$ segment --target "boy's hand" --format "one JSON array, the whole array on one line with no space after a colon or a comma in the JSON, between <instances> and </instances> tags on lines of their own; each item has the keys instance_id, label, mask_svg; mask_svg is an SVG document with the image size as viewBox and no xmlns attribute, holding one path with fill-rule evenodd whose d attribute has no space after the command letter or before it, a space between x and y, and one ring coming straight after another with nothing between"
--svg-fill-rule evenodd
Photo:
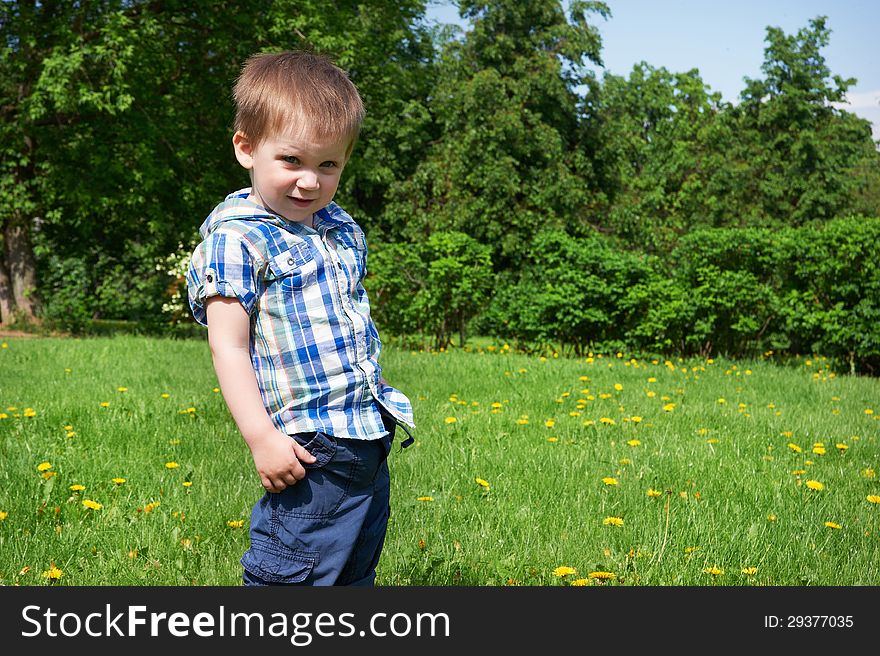
<instances>
[{"instance_id":1,"label":"boy's hand","mask_svg":"<svg viewBox=\"0 0 880 656\"><path fill-rule=\"evenodd\" d=\"M294 440L277 429L253 441L251 448L254 463L264 488L269 492L277 493L294 484L306 476L306 472L301 463L304 462L308 464L315 462L316 458Z\"/></svg>"}]
</instances>

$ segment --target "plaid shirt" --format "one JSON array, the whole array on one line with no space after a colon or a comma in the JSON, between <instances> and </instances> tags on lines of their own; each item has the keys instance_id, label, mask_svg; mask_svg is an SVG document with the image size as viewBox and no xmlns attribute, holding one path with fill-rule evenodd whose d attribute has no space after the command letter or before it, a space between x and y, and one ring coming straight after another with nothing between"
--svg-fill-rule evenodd
<instances>
[{"instance_id":1,"label":"plaid shirt","mask_svg":"<svg viewBox=\"0 0 880 656\"><path fill-rule=\"evenodd\" d=\"M250 355L264 404L276 427L289 434L314 431L344 438L376 439L386 434L376 401L398 421L413 427L411 402L403 393L380 381L380 342L362 282L366 272L366 245L363 231L346 212L333 202L314 214L314 229L281 218L248 199L249 187L230 194L208 217L199 230L203 240L192 254L187 279L189 302L196 321L207 326L205 301L214 294L238 299L250 317Z\"/></svg>"}]
</instances>

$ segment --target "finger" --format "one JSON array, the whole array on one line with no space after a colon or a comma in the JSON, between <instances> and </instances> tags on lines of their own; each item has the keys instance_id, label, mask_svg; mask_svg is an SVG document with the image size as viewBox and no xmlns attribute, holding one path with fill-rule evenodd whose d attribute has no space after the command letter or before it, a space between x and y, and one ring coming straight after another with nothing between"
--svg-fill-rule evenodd
<instances>
[{"instance_id":1,"label":"finger","mask_svg":"<svg viewBox=\"0 0 880 656\"><path fill-rule=\"evenodd\" d=\"M269 491L274 493L278 493L284 490L288 486L283 480L279 479L270 479L271 488Z\"/></svg>"},{"instance_id":2,"label":"finger","mask_svg":"<svg viewBox=\"0 0 880 656\"><path fill-rule=\"evenodd\" d=\"M284 479L288 486L290 486L295 485L298 481L298 479L291 473L287 473L284 477Z\"/></svg>"},{"instance_id":3,"label":"finger","mask_svg":"<svg viewBox=\"0 0 880 656\"><path fill-rule=\"evenodd\" d=\"M313 463L316 461L316 457L311 454L303 447L299 444L294 441L292 442L295 455L299 461L309 463Z\"/></svg>"},{"instance_id":4,"label":"finger","mask_svg":"<svg viewBox=\"0 0 880 656\"><path fill-rule=\"evenodd\" d=\"M291 468L289 473L297 480L301 480L306 476L306 471L297 461Z\"/></svg>"}]
</instances>

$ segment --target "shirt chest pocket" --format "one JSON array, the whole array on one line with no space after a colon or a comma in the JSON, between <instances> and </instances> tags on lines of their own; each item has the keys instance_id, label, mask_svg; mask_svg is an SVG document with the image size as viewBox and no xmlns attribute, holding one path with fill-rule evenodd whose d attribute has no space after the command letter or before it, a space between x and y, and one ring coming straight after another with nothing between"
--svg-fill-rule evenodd
<instances>
[{"instance_id":1,"label":"shirt chest pocket","mask_svg":"<svg viewBox=\"0 0 880 656\"><path fill-rule=\"evenodd\" d=\"M266 272L266 282L270 289L274 286L280 286L285 289L289 288L293 289L304 288L317 281L317 262L311 249L307 243L299 243L273 257L269 260Z\"/></svg>"}]
</instances>

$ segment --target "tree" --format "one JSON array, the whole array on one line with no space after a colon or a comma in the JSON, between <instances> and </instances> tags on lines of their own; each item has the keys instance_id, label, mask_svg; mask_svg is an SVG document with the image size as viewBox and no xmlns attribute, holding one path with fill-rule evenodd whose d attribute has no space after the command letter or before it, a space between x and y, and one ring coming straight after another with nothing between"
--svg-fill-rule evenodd
<instances>
[{"instance_id":1,"label":"tree","mask_svg":"<svg viewBox=\"0 0 880 656\"><path fill-rule=\"evenodd\" d=\"M326 3L298 0L217 3L212 0L90 0L74 3L29 1L0 3L0 27L4 49L0 69L0 225L4 249L0 261L0 321L9 321L16 310L31 317L40 311L28 289L40 288L45 316L65 319L70 316L148 319L159 316L167 280L155 267L182 243L190 241L213 204L234 189L247 185L247 176L231 155L232 85L246 57L258 51L302 48L325 53L347 68L367 101L368 113L357 154L338 197L365 224L373 223L390 179L407 175L414 164L425 113L420 104L431 79L420 72L430 61L431 32L420 23L425 0Z\"/></svg>"},{"instance_id":2,"label":"tree","mask_svg":"<svg viewBox=\"0 0 880 656\"><path fill-rule=\"evenodd\" d=\"M825 17L817 17L795 35L786 35L780 28L768 27L762 78L746 81L740 104L726 111L712 136L716 142L713 173L707 180L704 199L721 198L723 202L702 206L715 225L798 225L814 221L825 221L851 210L862 186L872 177L857 174L865 169L874 171L875 181L879 157L872 140L869 122L836 107L855 80L832 75L821 52L831 39Z\"/></svg>"},{"instance_id":3,"label":"tree","mask_svg":"<svg viewBox=\"0 0 880 656\"><path fill-rule=\"evenodd\" d=\"M437 71L437 86L430 105L440 132L411 176L392 190L384 222L391 227L398 225L394 240L421 241L437 230L461 231L492 247L495 265L502 268L513 266L523 258L537 226L550 224L583 231L582 210L590 198L581 173L590 165L576 147L578 98L574 88L585 79L584 61L599 62L599 32L586 21L588 12L608 16L607 6L597 2L571 2L567 18L560 2L519 2L515 0L461 1L460 13L474 25L460 40L447 41Z\"/></svg>"},{"instance_id":4,"label":"tree","mask_svg":"<svg viewBox=\"0 0 880 656\"><path fill-rule=\"evenodd\" d=\"M593 88L589 100L591 112L583 123L583 147L592 161L596 186L605 202L596 205L591 221L602 230L612 233L639 250L655 253L667 251L678 238L699 224L700 218L694 207L703 190L703 181L706 176L705 161L710 148L707 136L723 107L719 94L711 92L696 69L677 74L641 62L633 67L628 79L610 74L604 76L601 87Z\"/></svg>"}]
</instances>

